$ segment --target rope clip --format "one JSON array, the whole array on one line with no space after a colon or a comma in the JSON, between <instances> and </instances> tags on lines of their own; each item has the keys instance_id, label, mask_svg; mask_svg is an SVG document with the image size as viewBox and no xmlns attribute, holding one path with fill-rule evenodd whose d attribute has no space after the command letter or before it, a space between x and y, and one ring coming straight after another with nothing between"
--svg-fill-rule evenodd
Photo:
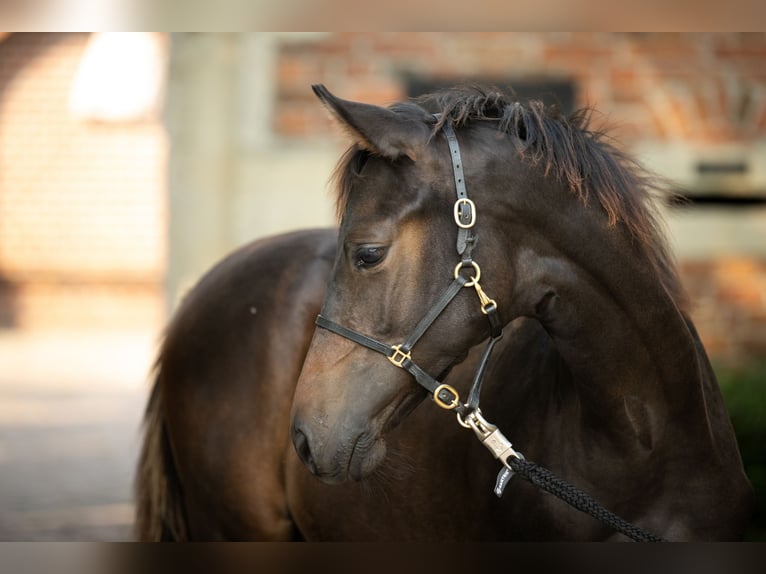
<instances>
[{"instance_id":1,"label":"rope clip","mask_svg":"<svg viewBox=\"0 0 766 574\"><path fill-rule=\"evenodd\" d=\"M497 426L487 421L478 407L463 418L460 413L457 414L458 422L466 428L471 428L481 442L503 465L497 476L494 492L498 497L502 496L504 490L514 473L507 460L510 456L524 461L524 456L513 448L511 443L503 434Z\"/></svg>"},{"instance_id":2,"label":"rope clip","mask_svg":"<svg viewBox=\"0 0 766 574\"><path fill-rule=\"evenodd\" d=\"M523 456L512 447L512 443L504 436L497 426L487 421L483 416L480 409L476 409L463 417L458 413L457 415L459 423L466 428L471 428L474 432L482 444L498 459L507 466L506 459L511 456L516 458L523 459Z\"/></svg>"}]
</instances>

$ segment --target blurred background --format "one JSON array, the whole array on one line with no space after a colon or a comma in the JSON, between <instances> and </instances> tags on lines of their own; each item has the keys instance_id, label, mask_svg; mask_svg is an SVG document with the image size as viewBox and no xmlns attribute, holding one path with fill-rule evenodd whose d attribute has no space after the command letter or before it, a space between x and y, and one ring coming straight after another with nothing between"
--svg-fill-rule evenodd
<instances>
[{"instance_id":1,"label":"blurred background","mask_svg":"<svg viewBox=\"0 0 766 574\"><path fill-rule=\"evenodd\" d=\"M760 495L750 539L766 539L766 157L766 34L692 33L474 33L94 33L0 33L0 540L126 540L131 538L133 469L140 444L140 423L154 357L164 326L180 297L213 263L234 248L259 237L298 228L333 225L333 204L327 182L345 143L315 99L309 85L322 82L342 98L385 104L465 81L513 87L521 99L534 97L557 103L566 111L590 104L619 144L673 183L673 191L687 198L663 203L670 236L693 306L693 315L724 390L748 472Z\"/></svg>"}]
</instances>

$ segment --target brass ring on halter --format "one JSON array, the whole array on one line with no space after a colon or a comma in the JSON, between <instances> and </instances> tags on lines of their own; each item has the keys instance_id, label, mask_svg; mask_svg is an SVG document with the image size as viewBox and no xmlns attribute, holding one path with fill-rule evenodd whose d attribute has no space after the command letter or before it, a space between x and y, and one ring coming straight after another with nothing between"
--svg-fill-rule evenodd
<instances>
[{"instance_id":1,"label":"brass ring on halter","mask_svg":"<svg viewBox=\"0 0 766 574\"><path fill-rule=\"evenodd\" d=\"M449 385L445 384L441 384L434 390L433 395L433 399L436 404L442 408L447 410L451 410L459 405L459 396L457 392L454 388ZM446 390L453 395L452 400L448 403L439 397L439 393L444 390Z\"/></svg>"},{"instance_id":2,"label":"brass ring on halter","mask_svg":"<svg viewBox=\"0 0 766 574\"><path fill-rule=\"evenodd\" d=\"M478 282L481 276L481 271L479 266L476 262L472 261L470 263L473 268L475 272L475 276L472 276L468 282L463 287L474 287ZM464 267L464 263L460 261L455 268L454 274L455 280L459 276L460 270Z\"/></svg>"}]
</instances>

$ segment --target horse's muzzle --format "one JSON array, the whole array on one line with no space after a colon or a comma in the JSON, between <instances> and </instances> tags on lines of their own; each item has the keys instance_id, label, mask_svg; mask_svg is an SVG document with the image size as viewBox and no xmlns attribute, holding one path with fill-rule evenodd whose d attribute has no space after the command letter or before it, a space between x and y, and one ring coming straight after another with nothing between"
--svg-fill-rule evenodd
<instances>
[{"instance_id":1,"label":"horse's muzzle","mask_svg":"<svg viewBox=\"0 0 766 574\"><path fill-rule=\"evenodd\" d=\"M336 484L349 480L361 480L373 472L385 457L386 449L385 441L381 437L364 432L360 433L348 440L329 448L320 440L313 439L310 430L304 427L299 420L294 420L291 430L292 441L298 456L312 474L327 484Z\"/></svg>"}]
</instances>

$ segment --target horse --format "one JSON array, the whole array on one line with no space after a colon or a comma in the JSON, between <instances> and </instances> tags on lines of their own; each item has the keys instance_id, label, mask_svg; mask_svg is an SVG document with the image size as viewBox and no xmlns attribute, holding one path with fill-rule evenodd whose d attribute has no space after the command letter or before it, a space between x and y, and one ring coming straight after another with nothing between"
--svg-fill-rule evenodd
<instances>
[{"instance_id":1,"label":"horse","mask_svg":"<svg viewBox=\"0 0 766 574\"><path fill-rule=\"evenodd\" d=\"M338 229L312 230L266 239L244 247L215 266L189 294L169 325L157 362L136 481L138 539L205 539L389 541L541 540L622 540L624 536L503 469L509 460L531 459L572 483L633 524L668 540L736 540L742 537L752 508L752 492L714 373L694 324L655 206L658 181L589 124L589 109L565 116L539 102L520 103L500 90L465 87L386 107L340 99L322 86L313 86L317 97L353 141L336 168ZM489 445L501 428L501 448ZM498 468L508 485L496 488Z\"/></svg>"}]
</instances>

